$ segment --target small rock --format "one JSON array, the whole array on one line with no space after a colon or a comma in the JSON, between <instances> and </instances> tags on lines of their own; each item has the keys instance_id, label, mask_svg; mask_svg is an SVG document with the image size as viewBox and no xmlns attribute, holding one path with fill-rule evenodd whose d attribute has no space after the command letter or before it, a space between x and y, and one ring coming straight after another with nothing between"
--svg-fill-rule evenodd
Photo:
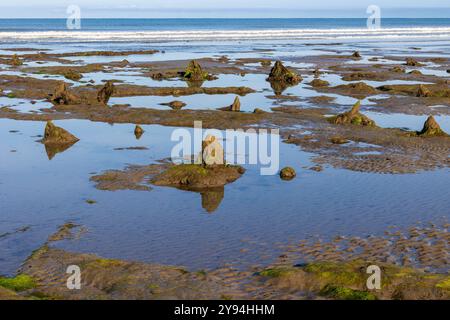
<instances>
[{"instance_id":1,"label":"small rock","mask_svg":"<svg viewBox=\"0 0 450 320\"><path fill-rule=\"evenodd\" d=\"M223 63L227 63L229 60L230 59L226 56L224 55L219 58L218 59L219 62Z\"/></svg>"},{"instance_id":2,"label":"small rock","mask_svg":"<svg viewBox=\"0 0 450 320\"><path fill-rule=\"evenodd\" d=\"M292 180L296 175L296 174L295 170L291 167L284 167L280 172L280 178L284 180Z\"/></svg>"},{"instance_id":3,"label":"small rock","mask_svg":"<svg viewBox=\"0 0 450 320\"><path fill-rule=\"evenodd\" d=\"M313 171L319 172L323 171L323 167L319 165L315 166L314 166L309 169Z\"/></svg>"},{"instance_id":4,"label":"small rock","mask_svg":"<svg viewBox=\"0 0 450 320\"><path fill-rule=\"evenodd\" d=\"M125 59L123 60L118 64L122 67L125 67L129 65L130 63L127 59Z\"/></svg>"},{"instance_id":5,"label":"small rock","mask_svg":"<svg viewBox=\"0 0 450 320\"><path fill-rule=\"evenodd\" d=\"M160 81L164 79L165 77L163 73L157 72L158 73L154 73L149 76L154 80Z\"/></svg>"},{"instance_id":6,"label":"small rock","mask_svg":"<svg viewBox=\"0 0 450 320\"><path fill-rule=\"evenodd\" d=\"M329 86L329 82L324 80L319 79L316 79L312 80L309 84L313 87L324 87Z\"/></svg>"},{"instance_id":7,"label":"small rock","mask_svg":"<svg viewBox=\"0 0 450 320\"><path fill-rule=\"evenodd\" d=\"M405 69L399 66L396 66L390 69L391 72L400 73L404 73L406 72Z\"/></svg>"},{"instance_id":8,"label":"small rock","mask_svg":"<svg viewBox=\"0 0 450 320\"><path fill-rule=\"evenodd\" d=\"M413 70L411 71L407 74L416 75L422 75L422 73L418 70Z\"/></svg>"},{"instance_id":9,"label":"small rock","mask_svg":"<svg viewBox=\"0 0 450 320\"><path fill-rule=\"evenodd\" d=\"M361 55L359 51L355 51L352 55L353 58L361 58Z\"/></svg>"},{"instance_id":10,"label":"small rock","mask_svg":"<svg viewBox=\"0 0 450 320\"><path fill-rule=\"evenodd\" d=\"M344 144L349 143L349 140L346 139L341 137L332 137L331 139L330 137L330 142L334 144Z\"/></svg>"},{"instance_id":11,"label":"small rock","mask_svg":"<svg viewBox=\"0 0 450 320\"><path fill-rule=\"evenodd\" d=\"M63 76L67 79L75 81L79 81L83 76L78 72L72 69L70 69L63 73Z\"/></svg>"},{"instance_id":12,"label":"small rock","mask_svg":"<svg viewBox=\"0 0 450 320\"><path fill-rule=\"evenodd\" d=\"M171 108L175 110L179 110L186 106L186 102L185 104L184 102L175 100L176 101L174 101L167 103L163 103L160 105L165 105L170 107Z\"/></svg>"},{"instance_id":13,"label":"small rock","mask_svg":"<svg viewBox=\"0 0 450 320\"><path fill-rule=\"evenodd\" d=\"M136 124L134 132L136 139L138 139L139 140L145 131L144 130L141 126L137 125Z\"/></svg>"},{"instance_id":14,"label":"small rock","mask_svg":"<svg viewBox=\"0 0 450 320\"><path fill-rule=\"evenodd\" d=\"M266 113L265 111L259 108L255 108L253 112L253 113L257 114L261 114Z\"/></svg>"}]
</instances>

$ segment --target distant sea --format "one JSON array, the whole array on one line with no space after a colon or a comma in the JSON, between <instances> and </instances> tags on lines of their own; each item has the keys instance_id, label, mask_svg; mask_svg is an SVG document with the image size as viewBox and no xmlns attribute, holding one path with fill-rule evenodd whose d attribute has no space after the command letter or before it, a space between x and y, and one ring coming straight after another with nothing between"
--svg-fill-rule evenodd
<instances>
[{"instance_id":1,"label":"distant sea","mask_svg":"<svg viewBox=\"0 0 450 320\"><path fill-rule=\"evenodd\" d=\"M0 19L0 41L134 41L138 40L147 41L184 41L207 40L231 40L292 39L296 40L325 39L379 38L433 38L450 39L450 18L387 18L381 20L381 30L369 30L366 25L366 19L360 18L351 19L347 18L334 19L330 18L300 18L298 19L81 19L81 30L67 30L66 19Z\"/></svg>"}]
</instances>

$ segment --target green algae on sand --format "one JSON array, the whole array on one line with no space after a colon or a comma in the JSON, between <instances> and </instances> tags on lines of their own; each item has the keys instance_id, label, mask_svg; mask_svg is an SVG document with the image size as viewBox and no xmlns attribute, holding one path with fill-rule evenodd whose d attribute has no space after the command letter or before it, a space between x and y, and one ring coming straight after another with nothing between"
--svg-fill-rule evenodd
<instances>
[{"instance_id":1,"label":"green algae on sand","mask_svg":"<svg viewBox=\"0 0 450 320\"><path fill-rule=\"evenodd\" d=\"M0 277L0 287L1 287L12 290L18 292L27 290L32 289L36 287L36 283L35 279L28 275L22 274L20 274L12 278Z\"/></svg>"}]
</instances>

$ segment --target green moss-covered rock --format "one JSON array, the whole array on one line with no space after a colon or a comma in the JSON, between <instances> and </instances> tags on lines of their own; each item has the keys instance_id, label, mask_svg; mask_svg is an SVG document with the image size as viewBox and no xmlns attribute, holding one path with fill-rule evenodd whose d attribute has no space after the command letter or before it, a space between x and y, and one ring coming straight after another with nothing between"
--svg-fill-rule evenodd
<instances>
[{"instance_id":1,"label":"green moss-covered rock","mask_svg":"<svg viewBox=\"0 0 450 320\"><path fill-rule=\"evenodd\" d=\"M269 268L264 270L260 272L259 273L260 276L271 278L277 278L291 275L296 272L300 270L300 269L292 267L272 267L274 268Z\"/></svg>"},{"instance_id":2,"label":"green moss-covered rock","mask_svg":"<svg viewBox=\"0 0 450 320\"><path fill-rule=\"evenodd\" d=\"M320 295L331 298L341 300L377 300L377 297L373 294L369 292L360 290L356 290L345 287L336 286L332 285L327 285L320 291Z\"/></svg>"},{"instance_id":3,"label":"green moss-covered rock","mask_svg":"<svg viewBox=\"0 0 450 320\"><path fill-rule=\"evenodd\" d=\"M32 289L36 287L36 283L35 279L28 275L22 274L12 278L0 277L0 287L1 287L12 290L18 292L27 290Z\"/></svg>"},{"instance_id":4,"label":"green moss-covered rock","mask_svg":"<svg viewBox=\"0 0 450 320\"><path fill-rule=\"evenodd\" d=\"M436 288L437 288L450 291L450 277L447 277L447 278L443 280L436 284Z\"/></svg>"},{"instance_id":5,"label":"green moss-covered rock","mask_svg":"<svg viewBox=\"0 0 450 320\"><path fill-rule=\"evenodd\" d=\"M240 166L220 165L207 166L196 164L179 164L171 167L151 179L152 184L160 186L171 186L185 189L198 190L221 187L238 179L246 170Z\"/></svg>"},{"instance_id":6,"label":"green moss-covered rock","mask_svg":"<svg viewBox=\"0 0 450 320\"><path fill-rule=\"evenodd\" d=\"M366 277L365 273L360 272L360 265L362 264L357 262L344 264L345 263L323 262L317 262L306 265L303 269L304 271L313 274L321 284L330 284L344 286L355 286L360 285L365 282Z\"/></svg>"}]
</instances>

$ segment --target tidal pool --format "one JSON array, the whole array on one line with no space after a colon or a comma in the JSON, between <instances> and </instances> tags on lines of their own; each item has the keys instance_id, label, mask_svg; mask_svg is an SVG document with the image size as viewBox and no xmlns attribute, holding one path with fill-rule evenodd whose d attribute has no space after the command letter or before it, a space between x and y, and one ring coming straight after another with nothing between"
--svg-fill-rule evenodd
<instances>
[{"instance_id":1,"label":"tidal pool","mask_svg":"<svg viewBox=\"0 0 450 320\"><path fill-rule=\"evenodd\" d=\"M366 111L363 113L376 122L377 125L384 128L402 128L414 131L418 131L422 130L424 124L428 117L427 115L411 115L396 113L391 114L387 114L370 111ZM436 115L434 117L443 130L450 134L450 116L446 115Z\"/></svg>"},{"instance_id":2,"label":"tidal pool","mask_svg":"<svg viewBox=\"0 0 450 320\"><path fill-rule=\"evenodd\" d=\"M12 275L26 257L37 248L62 224L71 221L85 226L87 230L82 237L58 243L58 247L77 252L91 252L106 257L185 266L193 270L212 268L229 264L239 267L269 263L280 254L280 246L296 240L317 236L327 239L340 234L360 235L381 234L391 225L407 227L419 221L435 221L447 216L450 205L448 194L449 169L412 174L396 175L361 173L327 167L321 172L310 171L312 154L301 151L297 146L280 144L280 167L291 166L297 170L297 177L288 183L277 176L261 176L259 165L245 165L247 170L243 177L224 188L223 197L215 211L209 212L202 205L202 194L157 186L151 191L99 191L88 179L93 175L109 169L122 169L128 164L148 164L169 156L175 142L169 138L175 128L152 125L143 126L145 133L138 141L133 134L134 124L110 124L76 120L55 121L56 124L68 130L81 140L62 153L51 153L38 141L43 133L45 122L20 121L0 119L0 235L11 234L0 238L0 274ZM133 146L145 146L146 150L114 150ZM24 226L31 227L27 231L13 233ZM96 204L87 204L88 199L95 200Z\"/></svg>"}]
</instances>

